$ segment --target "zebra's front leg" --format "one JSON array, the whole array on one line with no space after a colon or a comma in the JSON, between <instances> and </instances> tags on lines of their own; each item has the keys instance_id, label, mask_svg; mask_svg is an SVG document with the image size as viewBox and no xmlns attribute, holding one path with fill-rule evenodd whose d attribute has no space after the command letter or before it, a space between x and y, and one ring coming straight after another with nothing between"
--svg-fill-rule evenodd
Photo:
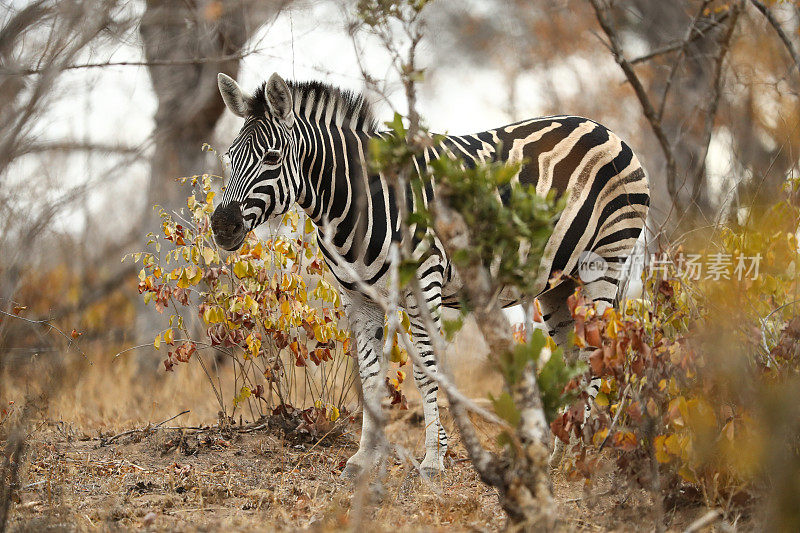
<instances>
[{"instance_id":1,"label":"zebra's front leg","mask_svg":"<svg viewBox=\"0 0 800 533\"><path fill-rule=\"evenodd\" d=\"M438 405L438 383L424 372L415 362L413 372L416 384L422 399L425 427L425 456L420 466L422 475L432 477L444 470L444 459L448 445L448 438L445 430L441 423ZM438 370L430 336L423 320L411 296L407 310L410 320L411 332L414 344L426 369L432 374L436 374ZM441 295L438 289L442 285L423 281L422 287L437 289L434 294L423 292L434 321L433 326L440 332L441 317L440 319Z\"/></svg>"},{"instance_id":2,"label":"zebra's front leg","mask_svg":"<svg viewBox=\"0 0 800 533\"><path fill-rule=\"evenodd\" d=\"M342 299L353 338L356 344L358 365L362 386L363 399L362 430L358 451L349 459L342 473L342 478L354 478L361 472L372 468L380 457L379 448L384 440L383 429L383 418L381 410L381 400L386 394L385 378L387 369L382 350L384 321L385 315L378 305L359 295L342 291Z\"/></svg>"}]
</instances>

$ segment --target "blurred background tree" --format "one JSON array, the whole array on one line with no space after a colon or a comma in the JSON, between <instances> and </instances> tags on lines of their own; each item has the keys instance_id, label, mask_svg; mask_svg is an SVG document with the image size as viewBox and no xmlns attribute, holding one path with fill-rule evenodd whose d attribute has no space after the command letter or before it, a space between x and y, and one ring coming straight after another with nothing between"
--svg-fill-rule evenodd
<instances>
[{"instance_id":1,"label":"blurred background tree","mask_svg":"<svg viewBox=\"0 0 800 533\"><path fill-rule=\"evenodd\" d=\"M0 116L7 125L0 134L0 310L34 319L47 319L68 332L74 328L103 355L152 340L148 311L137 309L133 266L119 261L156 223L151 207L156 202L172 212L184 204L183 192L170 178L222 169L201 147L204 141L221 147L232 139L240 122L225 112L216 88L216 72L225 71L251 89L276 70L288 78L321 80L355 90L369 89L379 117L390 117L390 107L405 111L402 83L386 70L387 56L378 41L365 37L353 47L347 12L355 3L322 0L216 1L39 0L4 3L0 8ZM420 47L418 62L424 73L417 106L433 132L477 131L517 119L559 113L581 114L609 125L640 154L652 181L652 230L674 235L716 221L738 223L753 207L771 199L786 177L797 174L800 139L797 86L798 8L795 2L683 0L672 2L633 0L625 2L470 0L462 2L433 2L426 10L429 30ZM20 365L34 354L59 350L31 324L5 319L0 324L0 366ZM609 35L613 36L651 103L674 159L674 173L635 92L615 60ZM379 95L364 78L383 81ZM610 34L597 22L600 13Z\"/></svg>"},{"instance_id":2,"label":"blurred background tree","mask_svg":"<svg viewBox=\"0 0 800 533\"><path fill-rule=\"evenodd\" d=\"M626 57L633 65L657 111L665 133L673 147L676 169L674 184L667 179L665 157L635 99L635 95L616 66L598 26L591 4L585 1L533 2L499 0L482 4L481 9L466 9L454 3L440 4L436 24L441 27L439 46L434 47L435 64L468 68L492 66L504 80L503 107L510 119L526 119L531 100L537 102L540 114L574 113L606 122L636 146L648 170L653 188L653 221L657 228L669 219L669 227L683 220L687 226L728 216L739 208L773 198L790 170L797 168L798 129L797 66L760 11L749 4L738 22L723 71L716 119L709 139L706 134L706 118L714 100L715 66L733 2L689 1L662 2L643 0L608 3L609 18L620 38ZM771 7L797 49L797 7L787 2ZM679 217L670 209L674 201L677 213L688 215Z\"/></svg>"}]
</instances>

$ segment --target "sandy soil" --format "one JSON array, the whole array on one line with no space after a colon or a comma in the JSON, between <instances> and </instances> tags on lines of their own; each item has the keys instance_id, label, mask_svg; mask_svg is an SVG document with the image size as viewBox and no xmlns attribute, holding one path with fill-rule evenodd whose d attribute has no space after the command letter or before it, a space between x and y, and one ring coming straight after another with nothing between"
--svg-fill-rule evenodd
<instances>
[{"instance_id":1,"label":"sandy soil","mask_svg":"<svg viewBox=\"0 0 800 533\"><path fill-rule=\"evenodd\" d=\"M179 429L139 430L114 440L91 438L75 428L52 422L41 427L31 442L21 474L22 491L12 510L10 529L20 531L61 530L245 531L309 529L313 530L424 531L476 530L491 531L502 529L506 521L494 492L479 481L456 438L446 473L429 483L421 481L410 464L393 456L388 462L388 473L380 496L338 479L345 460L355 451L353 435L346 434L327 444L315 445L284 438L267 429L252 432ZM600 497L585 498L581 482L570 482L556 474L553 487L565 531L644 531L652 529L650 502L644 493L612 492L613 480L604 479L591 490ZM388 431L391 438L419 458L422 454L420 417L412 411L394 411ZM705 511L699 507L671 512L671 530L679 530Z\"/></svg>"},{"instance_id":2,"label":"sandy soil","mask_svg":"<svg viewBox=\"0 0 800 533\"><path fill-rule=\"evenodd\" d=\"M108 356L109 350L103 346L88 364L80 360L67 372L41 412L21 466L19 500L12 504L9 527L14 531L73 530L228 531L315 530L396 531L493 531L505 528L505 517L494 491L483 484L472 469L445 406L442 419L450 435L451 449L446 472L430 483L420 480L409 460L391 456L380 495L338 479L345 461L356 449L359 424L344 428L344 433L331 443L300 442L268 427L251 432L186 429L215 423L219 407L198 365L188 365L171 374L134 358ZM556 472L553 489L564 531L653 531L651 500L641 491L624 490L610 475L600 476L585 490L582 481L569 481ZM458 385L468 396L485 401L488 391L499 391L500 379L481 358L482 339L461 334L452 348L448 363ZM410 410L391 410L387 433L390 440L419 461L424 452L424 431L419 400L413 384L405 383ZM0 401L5 403L35 397L37 378L46 375L47 367L0 375ZM667 512L670 531L679 531L708 510L691 506ZM486 445L493 446L496 429L479 423L477 428ZM186 410L191 411L155 430L142 430ZM226 396L234 389L222 380Z\"/></svg>"}]
</instances>

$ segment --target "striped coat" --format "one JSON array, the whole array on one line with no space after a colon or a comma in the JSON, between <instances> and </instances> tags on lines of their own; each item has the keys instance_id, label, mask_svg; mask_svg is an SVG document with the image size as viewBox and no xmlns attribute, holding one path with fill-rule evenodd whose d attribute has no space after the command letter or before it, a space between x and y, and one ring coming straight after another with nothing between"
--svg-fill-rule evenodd
<instances>
[{"instance_id":1,"label":"striped coat","mask_svg":"<svg viewBox=\"0 0 800 533\"><path fill-rule=\"evenodd\" d=\"M230 78L220 73L220 92L228 108L246 121L227 153L231 163L231 179L211 220L217 243L227 249L237 249L250 229L298 204L318 227L321 248L330 269L341 285L344 305L356 343L365 402L378 407L384 391L385 362L381 358L384 315L379 305L359 291L356 278L384 292L388 276L390 244L401 239L397 197L385 179L368 171L368 148L371 137L380 136L370 109L362 97L318 82L288 84L276 74L253 94L247 94ZM569 196L546 247L536 285L546 325L557 343L564 346L573 323L565 302L576 286L570 279L547 291L547 281L556 271L574 275L586 253L593 252L610 268L585 284L586 294L601 305L614 304L622 268L644 226L650 194L645 173L631 148L605 127L585 118L564 115L532 119L471 135L447 136L414 161L419 172L428 162L446 152L470 166L489 161L524 162L516 179L544 195L551 189ZM427 306L439 317L438 308L456 304L462 284L436 236L431 234L433 248L417 271ZM448 440L439 420L436 383L416 368L413 374L422 395L426 426L426 455L421 466L427 475L441 470ZM413 297L406 295L405 306L411 319L413 338L426 366L437 371L431 345ZM371 464L375 457L370 436L375 423L366 409L360 449L348 462L344 475L349 475ZM422 200L409 193L402 200L413 210L413 201L431 202L436 184L429 184Z\"/></svg>"}]
</instances>

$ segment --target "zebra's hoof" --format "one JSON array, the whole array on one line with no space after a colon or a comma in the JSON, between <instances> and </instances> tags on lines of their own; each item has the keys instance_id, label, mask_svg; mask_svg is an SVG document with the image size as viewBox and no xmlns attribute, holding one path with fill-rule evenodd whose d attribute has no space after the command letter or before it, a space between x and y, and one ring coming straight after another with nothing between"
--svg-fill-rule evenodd
<instances>
[{"instance_id":1,"label":"zebra's hoof","mask_svg":"<svg viewBox=\"0 0 800 533\"><path fill-rule=\"evenodd\" d=\"M444 467L443 460L437 458L433 460L423 460L420 466L420 474L423 478L430 479L434 478L444 471Z\"/></svg>"},{"instance_id":2,"label":"zebra's hoof","mask_svg":"<svg viewBox=\"0 0 800 533\"><path fill-rule=\"evenodd\" d=\"M564 454L566 446L560 439L556 438L555 441L554 449L549 459L549 468L552 470L557 470L560 466L563 459Z\"/></svg>"},{"instance_id":3,"label":"zebra's hoof","mask_svg":"<svg viewBox=\"0 0 800 533\"><path fill-rule=\"evenodd\" d=\"M360 465L355 463L347 463L345 467L342 471L340 475L340 479L350 481L354 481L360 475L364 468Z\"/></svg>"},{"instance_id":4,"label":"zebra's hoof","mask_svg":"<svg viewBox=\"0 0 800 533\"><path fill-rule=\"evenodd\" d=\"M437 467L420 467L420 474L423 478L428 479L434 479L444 470Z\"/></svg>"},{"instance_id":5,"label":"zebra's hoof","mask_svg":"<svg viewBox=\"0 0 800 533\"><path fill-rule=\"evenodd\" d=\"M367 468L374 464L375 458L367 454L357 452L357 453L350 458L339 476L340 479L346 479L352 481L356 480L364 471Z\"/></svg>"}]
</instances>

